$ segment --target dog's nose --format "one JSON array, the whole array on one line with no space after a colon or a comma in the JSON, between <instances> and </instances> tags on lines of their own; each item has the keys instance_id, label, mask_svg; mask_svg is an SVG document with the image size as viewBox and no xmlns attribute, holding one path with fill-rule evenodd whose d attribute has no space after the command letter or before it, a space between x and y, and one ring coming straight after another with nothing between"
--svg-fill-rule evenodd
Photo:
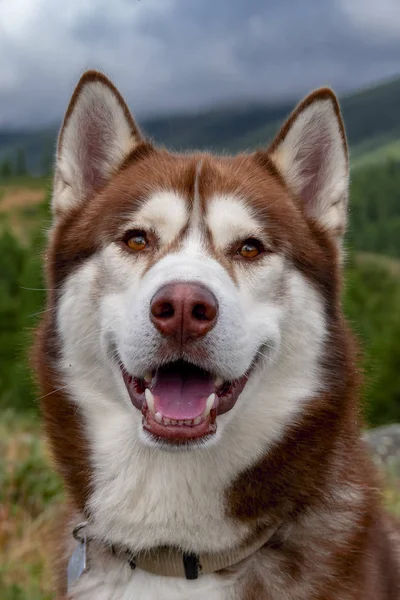
<instances>
[{"instance_id":1,"label":"dog's nose","mask_svg":"<svg viewBox=\"0 0 400 600\"><path fill-rule=\"evenodd\" d=\"M162 286L151 299L150 312L151 320L160 333L167 337L172 337L181 343L204 336L216 325L218 314L218 303L213 293L204 286L194 283L173 283Z\"/></svg>"}]
</instances>

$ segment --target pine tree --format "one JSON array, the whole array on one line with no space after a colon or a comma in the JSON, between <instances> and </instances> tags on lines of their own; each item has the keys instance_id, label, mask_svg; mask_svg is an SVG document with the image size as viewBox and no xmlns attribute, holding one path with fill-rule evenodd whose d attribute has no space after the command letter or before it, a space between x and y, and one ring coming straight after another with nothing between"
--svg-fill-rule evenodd
<instances>
[{"instance_id":1,"label":"pine tree","mask_svg":"<svg viewBox=\"0 0 400 600\"><path fill-rule=\"evenodd\" d=\"M13 169L11 163L9 159L5 159L0 165L0 179L7 179L11 177L13 173Z\"/></svg>"},{"instance_id":2,"label":"pine tree","mask_svg":"<svg viewBox=\"0 0 400 600\"><path fill-rule=\"evenodd\" d=\"M26 157L24 149L20 148L19 148L16 153L16 170L15 168L16 175L21 176L25 176L27 173Z\"/></svg>"}]
</instances>

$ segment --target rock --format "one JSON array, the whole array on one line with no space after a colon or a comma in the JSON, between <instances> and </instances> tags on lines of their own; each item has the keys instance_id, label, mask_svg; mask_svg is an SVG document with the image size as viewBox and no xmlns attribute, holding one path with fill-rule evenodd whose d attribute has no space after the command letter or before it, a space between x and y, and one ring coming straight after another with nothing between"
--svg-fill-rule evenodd
<instances>
[{"instance_id":1,"label":"rock","mask_svg":"<svg viewBox=\"0 0 400 600\"><path fill-rule=\"evenodd\" d=\"M393 425L384 426L373 429L366 432L364 437L372 449L374 458L378 465L388 471L390 475L400 478L400 424L391 424Z\"/></svg>"}]
</instances>

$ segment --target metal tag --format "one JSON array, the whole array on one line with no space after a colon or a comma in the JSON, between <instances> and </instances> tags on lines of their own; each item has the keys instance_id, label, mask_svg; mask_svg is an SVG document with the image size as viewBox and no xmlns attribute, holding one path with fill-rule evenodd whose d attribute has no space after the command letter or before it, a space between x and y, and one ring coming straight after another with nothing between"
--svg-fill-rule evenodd
<instances>
[{"instance_id":1,"label":"metal tag","mask_svg":"<svg viewBox=\"0 0 400 600\"><path fill-rule=\"evenodd\" d=\"M72 586L84 573L88 571L87 556L87 543L86 536L83 534L79 537L76 535L74 530L74 536L77 541L77 545L69 561L67 571L67 588L69 593Z\"/></svg>"}]
</instances>

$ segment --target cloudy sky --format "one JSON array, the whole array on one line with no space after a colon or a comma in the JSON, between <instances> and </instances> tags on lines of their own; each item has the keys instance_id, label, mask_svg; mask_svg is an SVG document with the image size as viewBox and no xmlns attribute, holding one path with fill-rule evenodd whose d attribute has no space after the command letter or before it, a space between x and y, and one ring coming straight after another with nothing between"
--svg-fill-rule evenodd
<instances>
[{"instance_id":1,"label":"cloudy sky","mask_svg":"<svg viewBox=\"0 0 400 600\"><path fill-rule=\"evenodd\" d=\"M64 111L73 87L83 70L94 67L103 70L114 80L136 113L143 117L150 114L193 110L214 105L239 101L268 101L297 98L315 86L329 84L341 93L400 73L400 0L53 0L0 0L0 127L39 126L57 121Z\"/></svg>"}]
</instances>

